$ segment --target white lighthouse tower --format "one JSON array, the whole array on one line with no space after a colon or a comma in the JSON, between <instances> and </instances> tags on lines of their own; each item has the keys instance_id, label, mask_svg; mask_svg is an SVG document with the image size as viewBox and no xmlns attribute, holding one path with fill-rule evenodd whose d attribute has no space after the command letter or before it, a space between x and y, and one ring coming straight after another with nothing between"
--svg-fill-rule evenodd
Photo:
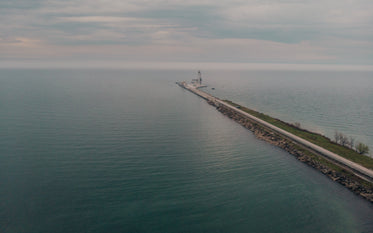
<instances>
[{"instance_id":1,"label":"white lighthouse tower","mask_svg":"<svg viewBox=\"0 0 373 233\"><path fill-rule=\"evenodd\" d=\"M202 85L202 75L200 69L198 72L198 79L199 85Z\"/></svg>"}]
</instances>

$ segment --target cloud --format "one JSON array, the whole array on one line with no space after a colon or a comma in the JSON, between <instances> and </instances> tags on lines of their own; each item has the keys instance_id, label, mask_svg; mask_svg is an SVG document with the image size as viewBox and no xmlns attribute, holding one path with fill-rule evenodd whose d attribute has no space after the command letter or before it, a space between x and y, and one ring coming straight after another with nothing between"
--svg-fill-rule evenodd
<instances>
[{"instance_id":1,"label":"cloud","mask_svg":"<svg viewBox=\"0 0 373 233\"><path fill-rule=\"evenodd\" d=\"M72 17L66 16L68 17L60 17L59 19L60 21L69 22L73 22L92 23L92 22L99 23L113 23L122 22L120 23L127 22L136 21L139 19L128 17L123 17L103 16L76 16Z\"/></svg>"},{"instance_id":2,"label":"cloud","mask_svg":"<svg viewBox=\"0 0 373 233\"><path fill-rule=\"evenodd\" d=\"M362 63L373 63L372 47L373 35L371 28L373 24L373 2L366 0L298 0L269 0L265 1L249 0L192 0L188 1L174 0L70 0L63 1L50 0L20 0L0 3L0 39L0 59L16 58L67 57L91 58L93 53L97 57L145 60L160 58L185 61L191 60L210 61L245 61L278 62L282 61L307 62Z\"/></svg>"}]
</instances>

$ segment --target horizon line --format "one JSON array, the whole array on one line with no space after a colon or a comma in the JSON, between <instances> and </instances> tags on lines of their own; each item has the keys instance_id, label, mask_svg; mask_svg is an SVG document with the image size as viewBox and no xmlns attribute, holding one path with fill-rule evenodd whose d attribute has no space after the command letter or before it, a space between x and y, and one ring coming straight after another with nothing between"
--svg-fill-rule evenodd
<instances>
[{"instance_id":1,"label":"horizon line","mask_svg":"<svg viewBox=\"0 0 373 233\"><path fill-rule=\"evenodd\" d=\"M19 68L28 69L42 69L65 68L81 69L92 68L125 69L138 69L159 70L157 69L166 70L198 69L217 70L227 70L231 69L236 70L299 70L342 71L373 71L373 65L334 64L318 64L280 63L245 63L239 62L235 63L221 62L138 62L115 60L99 60L91 61L87 60L77 61L37 61L34 60L30 61L0 61L0 69L15 69Z\"/></svg>"}]
</instances>

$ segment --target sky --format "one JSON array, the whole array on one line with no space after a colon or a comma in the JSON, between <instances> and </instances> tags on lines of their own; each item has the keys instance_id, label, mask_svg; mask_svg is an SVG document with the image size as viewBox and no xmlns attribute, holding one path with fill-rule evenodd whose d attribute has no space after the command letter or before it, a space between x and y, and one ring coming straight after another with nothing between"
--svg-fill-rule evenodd
<instances>
[{"instance_id":1,"label":"sky","mask_svg":"<svg viewBox=\"0 0 373 233\"><path fill-rule=\"evenodd\" d=\"M52 62L56 63L97 62L138 64L147 63L179 63L280 64L321 64L367 66L373 65L373 0L367 0L149 0L14 0L10 1L0 0L0 66L20 62Z\"/></svg>"}]
</instances>

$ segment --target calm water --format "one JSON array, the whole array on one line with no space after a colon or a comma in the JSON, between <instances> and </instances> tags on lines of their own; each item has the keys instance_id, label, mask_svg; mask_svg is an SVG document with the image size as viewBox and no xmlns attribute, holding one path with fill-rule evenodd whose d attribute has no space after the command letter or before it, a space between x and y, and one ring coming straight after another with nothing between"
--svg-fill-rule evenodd
<instances>
[{"instance_id":1,"label":"calm water","mask_svg":"<svg viewBox=\"0 0 373 233\"><path fill-rule=\"evenodd\" d=\"M193 78L193 71L37 70L0 70L0 232L34 233L65 232L347 232L373 232L373 209L372 205L298 161L281 150L257 139L248 131L218 112L201 99L175 85L175 81ZM320 99L319 92L315 92L315 100L308 100L313 92L298 92L308 86L325 94L335 79L330 80L329 74L319 73L317 79L306 84L294 82L289 86L281 83L296 76L310 76L306 73L290 73L277 78L284 78L274 85L270 74L261 72L231 73L230 82L225 80L215 71L205 73L215 77L205 81L217 86L215 92L264 111L278 114L282 117L315 125L323 131L326 120L317 121L317 113L332 119L333 110L320 113L315 110L306 112L306 107L299 109L286 106L295 103L310 105L323 109L326 103ZM372 132L371 122L367 118L373 109L365 108L361 114L361 122L367 122L359 136L369 142L371 136L363 132ZM368 93L357 92L362 103L371 106L365 95L372 95L371 86L363 85ZM340 102L339 93L331 88L330 92ZM319 82L328 83L326 87L316 88ZM334 124L343 125L342 119ZM275 103L279 99L289 101ZM268 106L259 107L267 101ZM345 75L344 82L349 82ZM259 99L266 95L266 100Z\"/></svg>"}]
</instances>

